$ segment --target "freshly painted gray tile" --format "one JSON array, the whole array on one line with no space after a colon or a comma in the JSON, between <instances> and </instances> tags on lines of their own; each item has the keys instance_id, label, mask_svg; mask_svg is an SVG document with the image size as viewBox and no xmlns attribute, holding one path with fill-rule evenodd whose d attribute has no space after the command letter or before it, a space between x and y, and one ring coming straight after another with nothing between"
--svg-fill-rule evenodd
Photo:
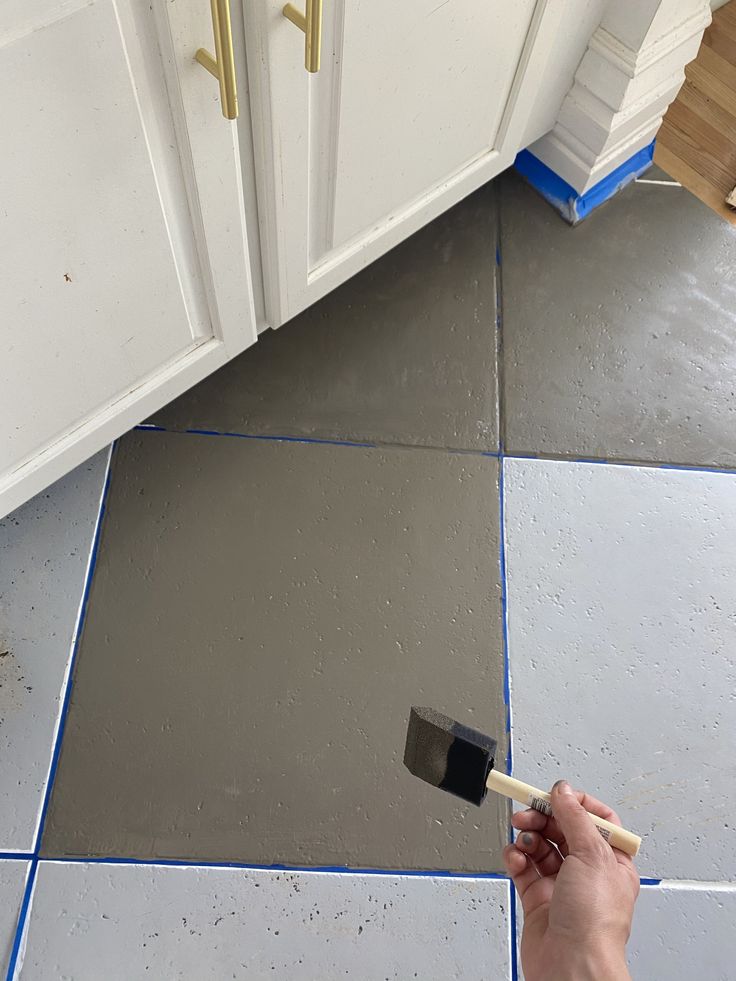
<instances>
[{"instance_id":1,"label":"freshly painted gray tile","mask_svg":"<svg viewBox=\"0 0 736 981\"><path fill-rule=\"evenodd\" d=\"M497 870L505 837L507 807L495 797L479 809L465 805L411 777L402 765L406 721L411 703L430 704L499 735L503 760L504 704L498 573L497 461L493 458L428 451L353 447L141 432L127 436L116 455L101 546L75 679L68 723L44 843L44 854L176 857L300 865Z\"/></svg>"},{"instance_id":2,"label":"freshly painted gray tile","mask_svg":"<svg viewBox=\"0 0 736 981\"><path fill-rule=\"evenodd\" d=\"M736 562L736 476L605 465L510 460L505 462L507 566L515 773L545 787L563 775L615 806L630 829L645 836L638 864L642 875L660 878L732 880L736 863L736 836L733 831L733 789L736 784L734 737L736 726Z\"/></svg>"},{"instance_id":3,"label":"freshly painted gray tile","mask_svg":"<svg viewBox=\"0 0 736 981\"><path fill-rule=\"evenodd\" d=\"M0 977L5 977L14 940L18 918L24 891L26 878L29 862L5 859L0 861Z\"/></svg>"},{"instance_id":4,"label":"freshly painted gray tile","mask_svg":"<svg viewBox=\"0 0 736 981\"><path fill-rule=\"evenodd\" d=\"M628 949L630 970L634 981L648 981L661 978L671 981L692 981L698 977L706 981L733 981L736 961L736 932L733 927L736 916L736 886L703 886L664 884L659 887L644 887L637 903L632 934Z\"/></svg>"},{"instance_id":5,"label":"freshly painted gray tile","mask_svg":"<svg viewBox=\"0 0 736 981\"><path fill-rule=\"evenodd\" d=\"M501 182L505 447L511 452L732 466L736 465L736 231L685 190L634 184L576 228L567 227L540 197L517 178L506 176Z\"/></svg>"},{"instance_id":6,"label":"freshly painted gray tile","mask_svg":"<svg viewBox=\"0 0 736 981\"><path fill-rule=\"evenodd\" d=\"M281 329L261 335L258 344L153 417L153 422L175 429L195 428L276 435L291 434L375 442L490 450L498 450L497 395L496 274L497 213L495 187L487 186L438 219Z\"/></svg>"},{"instance_id":7,"label":"freshly painted gray tile","mask_svg":"<svg viewBox=\"0 0 736 981\"><path fill-rule=\"evenodd\" d=\"M494 880L257 871L52 863L40 865L21 980L48 979L51 964L55 976L94 981L139 978L205 978L292 979L302 981L348 977L358 979L473 979L490 977L502 981L509 977L508 884Z\"/></svg>"},{"instance_id":8,"label":"freshly painted gray tile","mask_svg":"<svg viewBox=\"0 0 736 981\"><path fill-rule=\"evenodd\" d=\"M109 455L105 450L0 521L0 849L32 851L39 809L47 777L62 688L65 680Z\"/></svg>"}]
</instances>

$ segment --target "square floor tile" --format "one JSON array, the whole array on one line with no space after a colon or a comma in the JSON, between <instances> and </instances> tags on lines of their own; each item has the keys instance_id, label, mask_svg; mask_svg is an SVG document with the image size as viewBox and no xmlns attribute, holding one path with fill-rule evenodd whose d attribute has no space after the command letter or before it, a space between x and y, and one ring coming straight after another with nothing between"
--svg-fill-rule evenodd
<instances>
[{"instance_id":1,"label":"square floor tile","mask_svg":"<svg viewBox=\"0 0 736 981\"><path fill-rule=\"evenodd\" d=\"M30 851L34 847L37 821L48 774L62 688L67 671L107 466L108 451L102 452L0 521L0 848L10 851Z\"/></svg>"},{"instance_id":2,"label":"square floor tile","mask_svg":"<svg viewBox=\"0 0 736 981\"><path fill-rule=\"evenodd\" d=\"M29 862L6 859L0 859L0 977L5 977L13 946L19 914L24 892Z\"/></svg>"},{"instance_id":3,"label":"square floor tile","mask_svg":"<svg viewBox=\"0 0 736 981\"><path fill-rule=\"evenodd\" d=\"M509 978L509 883L498 880L284 872L53 863L40 864L21 981L48 978L51 963L57 976L83 981L128 981L132 978L291 979L298 981L342 978L440 981L491 977L499 981Z\"/></svg>"},{"instance_id":4,"label":"square floor tile","mask_svg":"<svg viewBox=\"0 0 736 981\"><path fill-rule=\"evenodd\" d=\"M509 627L515 772L531 783L547 787L563 775L613 805L629 828L645 838L637 865L642 875L660 878L731 880L736 864L736 835L733 831L733 790L736 785L736 698L736 551L729 545L736 540L736 476L605 465L509 460L504 463Z\"/></svg>"},{"instance_id":5,"label":"square floor tile","mask_svg":"<svg viewBox=\"0 0 736 981\"><path fill-rule=\"evenodd\" d=\"M430 704L498 735L504 759L503 665L499 592L497 459L463 454L141 432L126 436L115 455L103 534L75 678L70 711L43 847L47 856L99 855L237 860L259 864L498 870L508 822L505 802L492 797L478 810L412 778L401 764L410 704Z\"/></svg>"},{"instance_id":6,"label":"square floor tile","mask_svg":"<svg viewBox=\"0 0 736 981\"><path fill-rule=\"evenodd\" d=\"M562 455L736 467L736 231L683 188L634 184L575 228L569 228L531 188L509 174L502 179L500 191L503 265L503 412L506 450L515 453Z\"/></svg>"},{"instance_id":7,"label":"square floor tile","mask_svg":"<svg viewBox=\"0 0 736 981\"><path fill-rule=\"evenodd\" d=\"M153 417L151 421L172 429L202 428L211 430L278 435L290 434L364 441L497 451L498 447L497 398L496 266L497 218L495 186L489 185L466 199L279 330L263 334L256 345Z\"/></svg>"},{"instance_id":8,"label":"square floor tile","mask_svg":"<svg viewBox=\"0 0 736 981\"><path fill-rule=\"evenodd\" d=\"M637 903L628 954L633 979L667 979L671 981L691 981L698 978L708 981L732 981L736 962L736 932L733 927L736 916L736 886L705 886L696 888L666 883L657 887L644 887Z\"/></svg>"}]
</instances>

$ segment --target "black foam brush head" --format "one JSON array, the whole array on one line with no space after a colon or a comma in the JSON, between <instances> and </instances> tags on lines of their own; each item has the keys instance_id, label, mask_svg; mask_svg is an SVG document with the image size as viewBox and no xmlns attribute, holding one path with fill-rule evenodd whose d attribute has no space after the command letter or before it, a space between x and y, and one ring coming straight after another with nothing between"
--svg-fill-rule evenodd
<instances>
[{"instance_id":1,"label":"black foam brush head","mask_svg":"<svg viewBox=\"0 0 736 981\"><path fill-rule=\"evenodd\" d=\"M489 736L455 721L441 713L427 707L412 707L408 724L404 763L411 773L428 783L478 806L484 801L487 792L486 780L494 764L497 742Z\"/></svg>"}]
</instances>

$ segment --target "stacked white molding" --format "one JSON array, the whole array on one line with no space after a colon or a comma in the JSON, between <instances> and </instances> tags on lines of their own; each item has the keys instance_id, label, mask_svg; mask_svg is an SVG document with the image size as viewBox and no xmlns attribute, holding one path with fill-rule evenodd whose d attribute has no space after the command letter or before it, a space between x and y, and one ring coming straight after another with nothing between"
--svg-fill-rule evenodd
<instances>
[{"instance_id":1,"label":"stacked white molding","mask_svg":"<svg viewBox=\"0 0 736 981\"><path fill-rule=\"evenodd\" d=\"M677 94L684 80L684 67L696 56L704 31L711 19L710 3L705 0L611 0L578 68L573 85L563 103L554 129L529 148L534 155L582 194L598 183L654 139L666 110Z\"/></svg>"}]
</instances>

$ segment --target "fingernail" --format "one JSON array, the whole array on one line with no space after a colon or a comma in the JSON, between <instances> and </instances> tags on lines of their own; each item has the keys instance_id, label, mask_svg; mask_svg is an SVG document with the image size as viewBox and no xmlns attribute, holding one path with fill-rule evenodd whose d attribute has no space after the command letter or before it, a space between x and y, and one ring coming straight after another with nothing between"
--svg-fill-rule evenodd
<instances>
[{"instance_id":1,"label":"fingernail","mask_svg":"<svg viewBox=\"0 0 736 981\"><path fill-rule=\"evenodd\" d=\"M569 795L573 793L572 789L570 785L567 781L563 780L559 780L553 785L553 790L555 790L560 794L565 795Z\"/></svg>"},{"instance_id":2,"label":"fingernail","mask_svg":"<svg viewBox=\"0 0 736 981\"><path fill-rule=\"evenodd\" d=\"M523 844L527 847L531 847L533 844L533 836L529 833L523 833L521 836L521 840Z\"/></svg>"}]
</instances>

